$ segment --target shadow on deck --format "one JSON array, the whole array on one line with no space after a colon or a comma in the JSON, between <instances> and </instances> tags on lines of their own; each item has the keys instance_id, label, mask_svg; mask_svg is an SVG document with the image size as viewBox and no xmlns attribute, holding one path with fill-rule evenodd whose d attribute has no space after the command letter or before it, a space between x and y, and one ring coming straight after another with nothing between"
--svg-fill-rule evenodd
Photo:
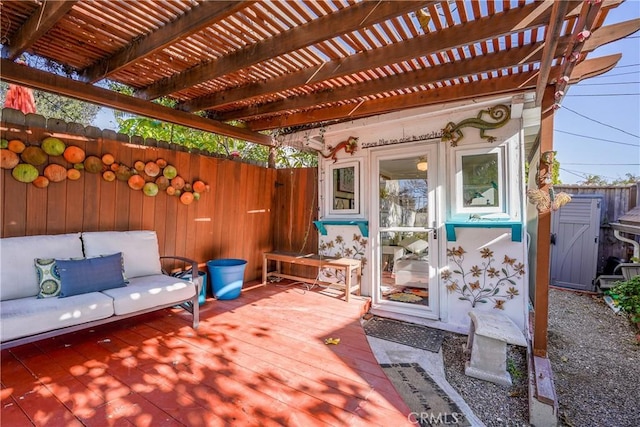
<instances>
[{"instance_id":1,"label":"shadow on deck","mask_svg":"<svg viewBox=\"0 0 640 427\"><path fill-rule=\"evenodd\" d=\"M365 298L353 297L349 304L339 295L328 295L328 291L308 290L298 285L286 286L284 282L244 291L238 299L226 301L207 300L201 307L201 324L196 332L190 326L189 315L181 310L169 309L93 329L49 339L3 351L1 355L2 405L0 416L5 425L116 425L261 425L367 425L411 425L407 418L409 410L373 356L359 320L369 303ZM329 337L342 339L338 345L325 345L324 340Z\"/></svg>"}]
</instances>

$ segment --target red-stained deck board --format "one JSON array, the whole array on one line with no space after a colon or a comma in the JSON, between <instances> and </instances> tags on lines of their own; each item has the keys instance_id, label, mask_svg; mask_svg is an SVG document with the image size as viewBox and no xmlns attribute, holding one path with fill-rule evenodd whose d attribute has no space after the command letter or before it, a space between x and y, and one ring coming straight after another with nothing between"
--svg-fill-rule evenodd
<instances>
[{"instance_id":1,"label":"red-stained deck board","mask_svg":"<svg viewBox=\"0 0 640 427\"><path fill-rule=\"evenodd\" d=\"M284 287L272 284L246 291L236 300L220 301L210 299L201 307L201 326L195 331L191 328L188 313L178 309L171 309L3 351L1 368L2 400L1 418L13 425L115 425L158 426L276 425L333 426L411 425L407 418L409 410L374 358L360 323L366 301L357 297L347 304L340 293L309 291L299 286ZM340 345L325 345L324 338L341 338Z\"/></svg>"}]
</instances>

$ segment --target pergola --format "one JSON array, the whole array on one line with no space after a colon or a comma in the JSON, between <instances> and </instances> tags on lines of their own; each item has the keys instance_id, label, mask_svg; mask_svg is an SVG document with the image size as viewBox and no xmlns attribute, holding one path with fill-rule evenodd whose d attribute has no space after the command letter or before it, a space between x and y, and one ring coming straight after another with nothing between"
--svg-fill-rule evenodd
<instances>
[{"instance_id":1,"label":"pergola","mask_svg":"<svg viewBox=\"0 0 640 427\"><path fill-rule=\"evenodd\" d=\"M417 107L500 94L535 92L535 103L542 109L541 128L537 140L527 146L529 153L552 150L553 113L570 85L614 68L622 55L587 58L596 48L629 35L640 29L640 19L603 27L608 12L621 4L622 0L552 1L507 0L501 1L229 1L171 0L108 1L4 1L0 1L2 49L0 77L6 82L52 92L128 112L270 146L278 143L269 131L288 132ZM549 254L550 214L538 217L537 274L534 349L538 355L545 356ZM16 62L24 52L61 65L66 73L49 72ZM134 97L107 89L106 80L134 88ZM177 101L173 109L153 101L165 96Z\"/></svg>"}]
</instances>

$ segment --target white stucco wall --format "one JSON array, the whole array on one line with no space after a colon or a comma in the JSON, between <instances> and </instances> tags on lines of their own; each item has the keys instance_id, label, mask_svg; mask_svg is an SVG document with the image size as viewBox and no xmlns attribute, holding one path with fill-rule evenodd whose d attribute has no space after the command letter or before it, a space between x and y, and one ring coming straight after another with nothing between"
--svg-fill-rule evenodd
<instances>
[{"instance_id":1,"label":"white stucco wall","mask_svg":"<svg viewBox=\"0 0 640 427\"><path fill-rule=\"evenodd\" d=\"M523 196L523 125L520 117L514 117L503 127L486 132L497 139L491 143L480 138L478 129L470 127L463 128L464 137L455 148L440 140L440 131L449 122L457 123L468 118L476 117L479 111L498 104L511 105L512 97L505 97L453 103L384 115L326 127L321 134L324 140L323 152L328 154L329 148L351 137L358 137L358 150L351 155L341 151L336 154L337 160L321 158L319 168L319 193L320 219L335 220L363 219L375 226L371 213L377 200L376 180L371 177L373 167L371 158L373 153L405 146L436 146L439 170L435 184L429 181L429 186L436 185L437 205L434 216L438 238L434 250L438 251L439 263L436 280L438 281L438 316L441 321L463 328L468 327L472 302L463 299L462 286L473 282L474 293L490 288L494 294L475 300L473 310L499 310L510 317L522 330L526 330L528 311L528 272L526 234L519 243L511 240L511 228L457 228L455 242L447 241L444 224L449 220L467 220L469 215L455 211L456 154L462 150L502 148L504 160L505 211L512 221L523 222L525 200ZM327 236L320 236L320 250L327 255L350 248L356 258L367 258L363 279L363 294L372 296L376 275L374 259L379 259L381 245L374 230L365 238L357 226L348 225L327 226ZM359 211L343 215L329 212L330 168L345 163L358 165L360 180ZM466 271L476 265L482 273L479 277L457 277L459 289L454 289L451 280L444 280L441 273L461 269L446 252L461 247L466 252L462 264ZM489 262L499 276L504 276L503 269L507 272L508 278L489 278L486 267ZM298 135L311 144L319 139L315 133L307 133ZM492 251L493 257L483 258L479 252L484 249ZM515 267L524 274L511 275Z\"/></svg>"}]
</instances>

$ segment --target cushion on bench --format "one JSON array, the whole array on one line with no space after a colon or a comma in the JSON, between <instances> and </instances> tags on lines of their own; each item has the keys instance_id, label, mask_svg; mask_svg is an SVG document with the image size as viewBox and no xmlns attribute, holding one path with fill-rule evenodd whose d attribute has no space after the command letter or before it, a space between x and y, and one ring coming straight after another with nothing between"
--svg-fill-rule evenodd
<instances>
[{"instance_id":1,"label":"cushion on bench","mask_svg":"<svg viewBox=\"0 0 640 427\"><path fill-rule=\"evenodd\" d=\"M57 235L16 237L0 239L0 283L2 283L0 298L2 301L33 296L35 297L40 291L38 278L35 266L35 258L82 258L83 254L80 233L72 233Z\"/></svg>"},{"instance_id":2,"label":"cushion on bench","mask_svg":"<svg viewBox=\"0 0 640 427\"><path fill-rule=\"evenodd\" d=\"M125 287L103 290L102 293L112 298L115 314L120 315L127 314L146 309L158 306L166 305L191 298L195 295L196 291L192 283L174 277L163 275L154 275L131 278L129 284Z\"/></svg>"},{"instance_id":3,"label":"cushion on bench","mask_svg":"<svg viewBox=\"0 0 640 427\"><path fill-rule=\"evenodd\" d=\"M1 328L1 334L0 341L5 341L78 324L106 318L113 316L113 302L111 298L99 292L94 292L65 298L50 298L40 299L33 297L0 302Z\"/></svg>"},{"instance_id":4,"label":"cushion on bench","mask_svg":"<svg viewBox=\"0 0 640 427\"><path fill-rule=\"evenodd\" d=\"M119 252L123 253L125 275L127 279L142 276L162 274L157 236L154 231L143 231L103 232L83 232L82 237L86 257L93 257L112 254Z\"/></svg>"}]
</instances>

